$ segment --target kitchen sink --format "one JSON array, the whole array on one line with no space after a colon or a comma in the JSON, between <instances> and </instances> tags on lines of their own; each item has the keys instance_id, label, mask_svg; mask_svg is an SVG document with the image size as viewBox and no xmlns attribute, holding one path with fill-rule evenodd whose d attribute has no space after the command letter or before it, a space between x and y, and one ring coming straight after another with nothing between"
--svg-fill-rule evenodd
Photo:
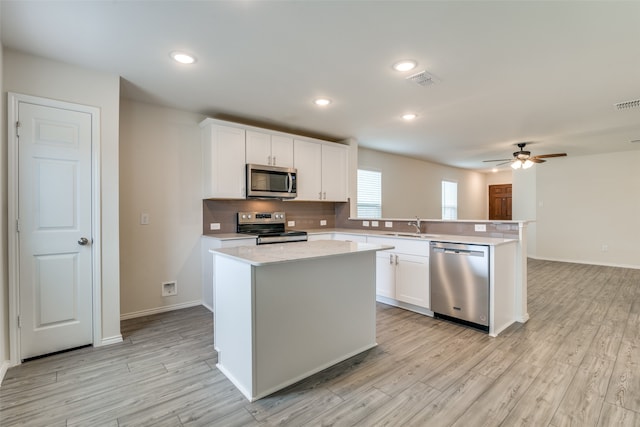
<instances>
[{"instance_id":1,"label":"kitchen sink","mask_svg":"<svg viewBox=\"0 0 640 427\"><path fill-rule=\"evenodd\" d=\"M408 237L426 239L437 238L437 235L432 234L416 233L391 232L389 233L384 233L384 235L398 237Z\"/></svg>"}]
</instances>

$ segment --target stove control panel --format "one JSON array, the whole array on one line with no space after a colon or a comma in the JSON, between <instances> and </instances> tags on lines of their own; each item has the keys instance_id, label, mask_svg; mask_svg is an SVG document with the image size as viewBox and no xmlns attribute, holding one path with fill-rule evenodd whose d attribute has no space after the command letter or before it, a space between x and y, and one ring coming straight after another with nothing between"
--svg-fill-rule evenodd
<instances>
[{"instance_id":1,"label":"stove control panel","mask_svg":"<svg viewBox=\"0 0 640 427\"><path fill-rule=\"evenodd\" d=\"M286 216L284 212L238 212L238 224L284 224L286 220Z\"/></svg>"}]
</instances>

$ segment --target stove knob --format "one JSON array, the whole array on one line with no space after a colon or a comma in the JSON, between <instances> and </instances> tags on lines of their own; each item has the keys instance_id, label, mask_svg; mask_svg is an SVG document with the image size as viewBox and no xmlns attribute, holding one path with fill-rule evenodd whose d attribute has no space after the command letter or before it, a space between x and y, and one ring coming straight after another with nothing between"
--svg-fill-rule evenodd
<instances>
[{"instance_id":1,"label":"stove knob","mask_svg":"<svg viewBox=\"0 0 640 427\"><path fill-rule=\"evenodd\" d=\"M244 213L241 217L242 219L246 219L247 217Z\"/></svg>"}]
</instances>

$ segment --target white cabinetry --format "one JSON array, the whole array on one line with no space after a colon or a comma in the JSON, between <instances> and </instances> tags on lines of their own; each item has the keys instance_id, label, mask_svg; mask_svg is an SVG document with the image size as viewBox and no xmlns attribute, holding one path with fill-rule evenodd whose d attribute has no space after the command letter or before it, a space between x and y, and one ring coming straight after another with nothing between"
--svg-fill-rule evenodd
<instances>
[{"instance_id":1,"label":"white cabinetry","mask_svg":"<svg viewBox=\"0 0 640 427\"><path fill-rule=\"evenodd\" d=\"M384 298L379 299L383 302L415 310L414 306L426 309L430 308L429 271L429 243L425 241L418 241L406 239L399 239L370 237L366 240L370 243L393 245L396 249L378 252L376 262L376 294Z\"/></svg>"},{"instance_id":2,"label":"white cabinetry","mask_svg":"<svg viewBox=\"0 0 640 427\"><path fill-rule=\"evenodd\" d=\"M221 125L210 119L207 119L200 124L202 131L203 177L203 198L213 198L244 199L246 186L245 157L245 130L241 128Z\"/></svg>"},{"instance_id":3,"label":"white cabinetry","mask_svg":"<svg viewBox=\"0 0 640 427\"><path fill-rule=\"evenodd\" d=\"M295 139L294 144L294 165L298 171L298 195L297 200L306 200L315 201L319 200L334 201L347 201L348 153L348 147L337 144L326 144L300 140Z\"/></svg>"},{"instance_id":4,"label":"white cabinetry","mask_svg":"<svg viewBox=\"0 0 640 427\"><path fill-rule=\"evenodd\" d=\"M246 133L246 163L287 167L293 167L293 138L280 135L274 135L266 133L248 130Z\"/></svg>"}]
</instances>

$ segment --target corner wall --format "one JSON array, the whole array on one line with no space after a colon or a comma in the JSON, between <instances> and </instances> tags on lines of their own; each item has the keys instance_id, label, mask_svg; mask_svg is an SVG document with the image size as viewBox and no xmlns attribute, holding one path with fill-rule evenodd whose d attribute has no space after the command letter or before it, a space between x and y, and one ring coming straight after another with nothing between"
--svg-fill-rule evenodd
<instances>
[{"instance_id":1,"label":"corner wall","mask_svg":"<svg viewBox=\"0 0 640 427\"><path fill-rule=\"evenodd\" d=\"M8 255L7 246L8 242L7 233L7 171L8 167L7 156L7 148L6 137L7 133L6 120L6 112L5 108L7 99L4 89L3 76L3 47L0 42L0 92L2 96L0 103L0 131L2 136L0 140L4 142L0 148L0 384L9 365L10 354L9 353L9 317L8 294Z\"/></svg>"},{"instance_id":2,"label":"corner wall","mask_svg":"<svg viewBox=\"0 0 640 427\"><path fill-rule=\"evenodd\" d=\"M136 317L202 303L202 292L200 246L200 237L202 233L201 164L201 147L199 122L204 118L200 115L122 99L120 113L120 211L121 273L120 302L122 318ZM174 296L163 297L161 283L176 280L178 293ZM140 217L143 212L149 215L149 225L141 225Z\"/></svg>"}]
</instances>

